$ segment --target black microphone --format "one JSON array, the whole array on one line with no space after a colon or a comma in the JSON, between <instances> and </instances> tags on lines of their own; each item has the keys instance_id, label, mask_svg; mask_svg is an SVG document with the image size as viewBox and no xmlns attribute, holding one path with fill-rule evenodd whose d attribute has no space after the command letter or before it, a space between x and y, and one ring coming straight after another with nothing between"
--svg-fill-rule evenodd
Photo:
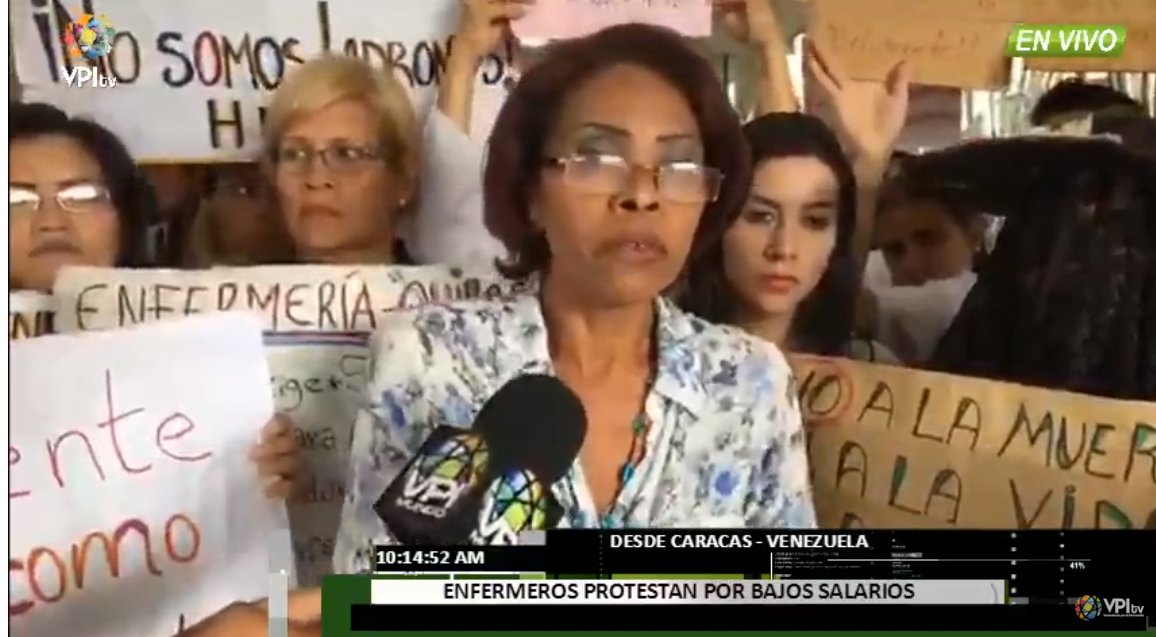
<instances>
[{"instance_id":1,"label":"black microphone","mask_svg":"<svg viewBox=\"0 0 1156 637\"><path fill-rule=\"evenodd\" d=\"M470 543L484 545L516 545L518 534L524 531L554 528L562 518L563 510L552 495L551 486L565 475L577 456L586 433L587 421L584 408L579 398L554 376L534 375L520 377L528 391L533 390L532 398L509 406L511 421L518 426L495 428L491 444L492 478L484 494L476 529L470 535Z\"/></svg>"},{"instance_id":2,"label":"black microphone","mask_svg":"<svg viewBox=\"0 0 1156 637\"><path fill-rule=\"evenodd\" d=\"M485 494L496 476L504 476L524 462L529 470L538 472L555 466L556 460L544 458L558 448L554 439L572 439L577 430L577 441L570 452L569 461L573 460L585 434L585 413L578 398L556 378L539 375L526 375L515 378L497 391L483 406L470 429L439 426L434 430L402 472L386 489L374 506L375 512L401 544L444 546L468 544L478 524ZM542 452L533 451L533 447L542 447Z\"/></svg>"}]
</instances>

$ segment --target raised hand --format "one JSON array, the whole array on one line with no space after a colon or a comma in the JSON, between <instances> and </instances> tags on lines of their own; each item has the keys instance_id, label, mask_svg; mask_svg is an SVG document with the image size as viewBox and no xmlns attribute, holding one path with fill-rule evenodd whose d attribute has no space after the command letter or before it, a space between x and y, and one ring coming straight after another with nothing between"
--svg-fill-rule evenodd
<instances>
[{"instance_id":1,"label":"raised hand","mask_svg":"<svg viewBox=\"0 0 1156 637\"><path fill-rule=\"evenodd\" d=\"M769 0L713 0L715 13L728 33L737 40L755 46L764 46L774 43L781 43L784 37Z\"/></svg>"},{"instance_id":2,"label":"raised hand","mask_svg":"<svg viewBox=\"0 0 1156 637\"><path fill-rule=\"evenodd\" d=\"M884 82L851 80L843 69L840 60L812 39L807 37L806 56L808 69L831 101L842 129L858 156L876 161L885 162L904 127L908 111L910 75L906 62L899 61L889 72Z\"/></svg>"},{"instance_id":3,"label":"raised hand","mask_svg":"<svg viewBox=\"0 0 1156 637\"><path fill-rule=\"evenodd\" d=\"M535 0L461 0L462 8L454 41L454 49L458 51L460 46L469 55L479 59L495 51L499 45L509 34L509 23L522 17Z\"/></svg>"}]
</instances>

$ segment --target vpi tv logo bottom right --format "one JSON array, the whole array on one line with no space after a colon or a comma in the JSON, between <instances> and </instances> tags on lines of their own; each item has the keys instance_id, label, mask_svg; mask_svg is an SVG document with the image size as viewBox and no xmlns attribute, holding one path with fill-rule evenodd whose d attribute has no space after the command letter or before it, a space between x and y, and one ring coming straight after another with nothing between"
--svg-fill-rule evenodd
<instances>
[{"instance_id":1,"label":"vpi tv logo bottom right","mask_svg":"<svg viewBox=\"0 0 1156 637\"><path fill-rule=\"evenodd\" d=\"M1107 598L1102 600L1098 597L1093 595L1085 595L1075 601L1075 613L1081 619L1088 621L1095 619L1101 616L1108 617L1138 617L1143 616L1145 606L1133 604L1129 598Z\"/></svg>"}]
</instances>

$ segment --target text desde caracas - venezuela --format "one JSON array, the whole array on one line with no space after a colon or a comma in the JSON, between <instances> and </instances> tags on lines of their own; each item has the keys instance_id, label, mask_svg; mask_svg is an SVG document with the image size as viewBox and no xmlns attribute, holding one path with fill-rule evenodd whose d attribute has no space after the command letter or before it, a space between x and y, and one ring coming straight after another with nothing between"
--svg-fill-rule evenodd
<instances>
[{"instance_id":1,"label":"text desde caracas - venezuela","mask_svg":"<svg viewBox=\"0 0 1156 637\"><path fill-rule=\"evenodd\" d=\"M718 549L741 549L757 547L766 547L772 549L845 549L870 548L865 535L850 533L837 534L723 533L699 533L651 534L618 533L609 536L609 548L624 548L628 549L649 548Z\"/></svg>"}]
</instances>

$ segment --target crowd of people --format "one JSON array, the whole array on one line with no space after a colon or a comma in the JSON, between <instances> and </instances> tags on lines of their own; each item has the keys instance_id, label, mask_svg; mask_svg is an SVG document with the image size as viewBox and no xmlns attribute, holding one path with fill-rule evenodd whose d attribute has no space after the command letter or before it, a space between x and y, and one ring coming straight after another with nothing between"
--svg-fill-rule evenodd
<instances>
[{"instance_id":1,"label":"crowd of people","mask_svg":"<svg viewBox=\"0 0 1156 637\"><path fill-rule=\"evenodd\" d=\"M1032 123L1048 128L1090 118L1094 136L984 140L914 156L895 151L908 111L909 71L900 59L884 82L855 81L833 54L809 42L805 62L838 119L835 127L799 110L787 68L787 45L768 2L716 0L724 26L763 55L758 115L744 124L728 101L712 66L675 32L636 23L550 45L513 83L487 143L469 138L473 82L481 60L510 36L508 25L525 11L524 1L463 0L463 11L435 107L422 122L397 79L354 58L324 55L299 66L270 97L260 157L250 164L140 168L122 142L98 122L75 118L46 103L10 105L10 287L49 292L62 266L197 268L275 264L449 264L537 281L538 294L505 300L460 302L392 313L379 328L371 404L354 431L351 474L334 562L338 574L368 571L367 548L391 539L372 505L428 432L434 412L463 428L492 391L522 373L554 374L581 399L589 427L577 464L558 491L569 527L698 527L715 518L756 527L814 527L804 432L789 361L792 354L818 354L942 371L1116 398L1156 401L1156 125L1139 102L1108 88L1076 81L1060 84L1037 104ZM276 497L286 496L297 466L291 423L278 416L253 455ZM267 634L263 606L238 603L186 633L199 636ZM290 600L291 629L310 635L321 608L314 590ZM720 473L736 477L726 490L714 485ZM464 399L465 409L440 408Z\"/></svg>"}]
</instances>

